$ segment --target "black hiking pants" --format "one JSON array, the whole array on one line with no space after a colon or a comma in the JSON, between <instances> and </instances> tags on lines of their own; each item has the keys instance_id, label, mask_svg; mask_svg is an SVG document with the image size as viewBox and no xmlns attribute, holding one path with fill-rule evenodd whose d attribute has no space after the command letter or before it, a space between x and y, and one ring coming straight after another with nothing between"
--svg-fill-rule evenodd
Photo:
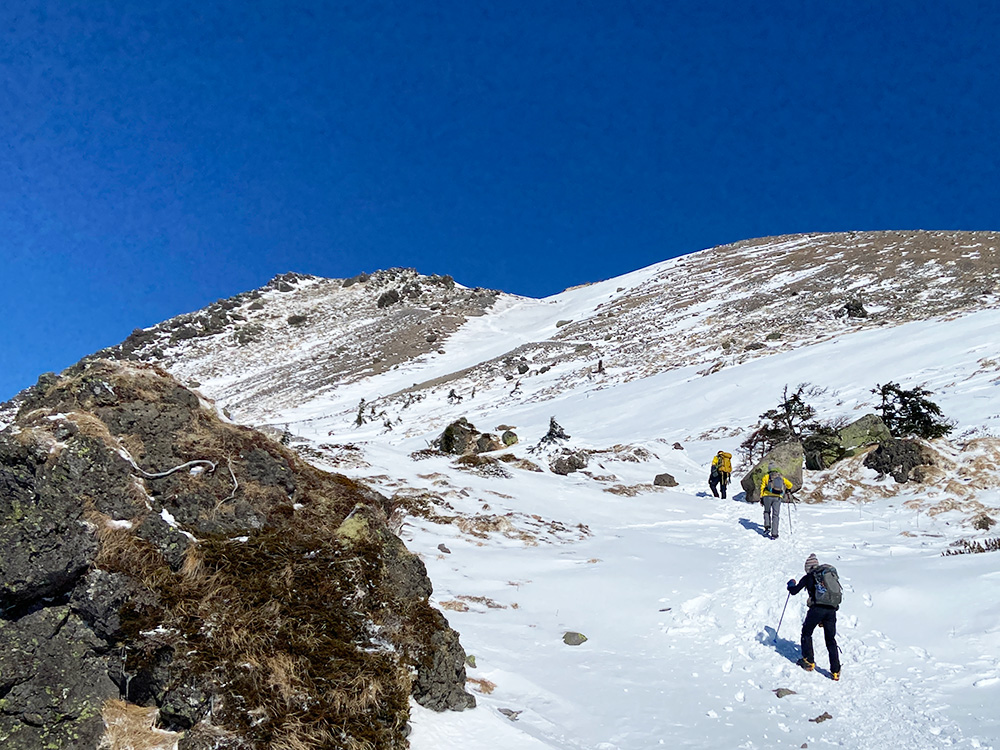
<instances>
[{"instance_id":1,"label":"black hiking pants","mask_svg":"<svg viewBox=\"0 0 1000 750\"><path fill-rule=\"evenodd\" d=\"M813 641L813 632L817 626L821 626L824 631L825 641L829 656L831 672L841 672L841 667L836 639L836 610L825 606L814 605L809 607L802 628L800 645L803 658L815 664Z\"/></svg>"},{"instance_id":2,"label":"black hiking pants","mask_svg":"<svg viewBox=\"0 0 1000 750\"><path fill-rule=\"evenodd\" d=\"M730 478L730 474L721 472L717 473L713 472L710 476L709 483L713 496L719 497L719 492L717 492L717 486L721 491L721 498L725 499L727 497L726 492Z\"/></svg>"}]
</instances>

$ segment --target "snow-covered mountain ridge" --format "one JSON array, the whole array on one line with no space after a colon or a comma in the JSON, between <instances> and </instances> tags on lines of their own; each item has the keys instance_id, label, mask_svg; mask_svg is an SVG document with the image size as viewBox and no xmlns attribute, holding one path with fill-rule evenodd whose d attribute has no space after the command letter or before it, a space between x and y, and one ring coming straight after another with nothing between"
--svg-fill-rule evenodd
<instances>
[{"instance_id":1,"label":"snow-covered mountain ridge","mask_svg":"<svg viewBox=\"0 0 1000 750\"><path fill-rule=\"evenodd\" d=\"M342 281L290 274L253 293L216 304L230 306L230 320L212 327L213 309L176 318L137 336L124 354L158 362L183 379L200 383L242 420L260 422L319 396L349 392L353 401L387 399L377 410L393 413L416 397L455 390L458 395L510 390L518 380L542 376L535 398L552 397L600 363L604 384L620 383L691 364L710 371L857 331L1000 305L1000 234L981 232L883 232L789 236L742 242L680 257L610 280L580 287L540 300L455 285L449 277L424 277L403 268Z\"/></svg>"}]
</instances>

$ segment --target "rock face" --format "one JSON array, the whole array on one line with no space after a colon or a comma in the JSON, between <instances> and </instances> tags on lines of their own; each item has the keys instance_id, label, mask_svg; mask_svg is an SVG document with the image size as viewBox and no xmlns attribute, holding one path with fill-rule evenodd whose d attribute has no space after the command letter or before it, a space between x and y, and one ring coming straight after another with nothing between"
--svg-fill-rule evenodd
<instances>
[{"instance_id":1,"label":"rock face","mask_svg":"<svg viewBox=\"0 0 1000 750\"><path fill-rule=\"evenodd\" d=\"M761 461L756 464L752 470L741 479L741 485L746 494L746 500L752 502L759 500L759 486L770 462L774 462L782 473L793 485L792 492L801 488L803 479L804 452L801 444L797 441L790 441L777 446L767 453Z\"/></svg>"},{"instance_id":2,"label":"rock face","mask_svg":"<svg viewBox=\"0 0 1000 750\"><path fill-rule=\"evenodd\" d=\"M178 732L179 749L371 746L403 749L409 696L435 710L471 708L475 699L464 690L464 650L442 615L427 603L432 588L423 565L387 528L387 499L347 478L318 471L283 446L254 431L223 422L199 397L153 366L94 361L36 387L25 400L14 423L0 434L0 583L0 745L7 749L96 748L106 728L101 712L118 700L159 710L159 732Z\"/></svg>"}]
</instances>

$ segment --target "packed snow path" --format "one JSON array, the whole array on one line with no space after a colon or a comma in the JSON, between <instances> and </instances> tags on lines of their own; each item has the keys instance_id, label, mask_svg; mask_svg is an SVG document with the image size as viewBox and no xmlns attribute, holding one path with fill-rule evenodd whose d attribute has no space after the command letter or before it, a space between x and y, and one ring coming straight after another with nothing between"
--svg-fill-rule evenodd
<instances>
[{"instance_id":1,"label":"packed snow path","mask_svg":"<svg viewBox=\"0 0 1000 750\"><path fill-rule=\"evenodd\" d=\"M409 546L426 557L439 603L469 601L469 610L445 612L478 664L468 675L493 691L477 694L479 709L446 717L415 710L412 748L422 750L468 747L468 737L479 736L491 748L593 748L597 750L645 750L652 747L798 748L802 747L883 748L994 747L998 662L985 645L958 640L959 650L979 655L966 663L952 663L919 646L922 629L948 628L952 613L941 610L943 590L954 585L955 574L934 577L933 569L946 565L988 570L982 555L942 559L933 534L918 528L931 522L906 509L881 508L878 514L851 504L785 506L780 540L763 537L761 506L676 492L666 492L623 499L601 493L574 500L575 511L593 534L580 541L547 540L534 547L500 536L483 543L457 536L447 540L448 554L436 554L441 526L408 527ZM822 629L814 634L818 670L808 674L795 665L807 593L790 598L776 642L774 631L786 600L785 582L803 574L803 562L810 552L839 567L846 595L837 623L844 671L840 683L830 680ZM977 683L982 700L974 705L951 705L948 696L954 687ZM589 640L576 648L562 643L564 631L581 631ZM935 600L933 617L913 618L924 595ZM511 498L493 503L493 513L525 511ZM965 736L954 717L964 713L962 725L982 727L982 737ZM543 505L567 511L566 498L549 496ZM927 569L926 592L914 588ZM960 599L975 597L974 579ZM779 698L779 688L795 692Z\"/></svg>"}]
</instances>

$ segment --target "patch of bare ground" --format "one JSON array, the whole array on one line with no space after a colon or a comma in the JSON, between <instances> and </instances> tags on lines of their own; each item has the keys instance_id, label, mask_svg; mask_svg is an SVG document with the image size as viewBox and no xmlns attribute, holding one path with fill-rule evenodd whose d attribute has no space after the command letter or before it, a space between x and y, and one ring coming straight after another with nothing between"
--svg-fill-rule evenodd
<instances>
[{"instance_id":1,"label":"patch of bare ground","mask_svg":"<svg viewBox=\"0 0 1000 750\"><path fill-rule=\"evenodd\" d=\"M722 426L709 430L705 431L696 436L687 436L683 442L698 442L738 437L745 432L743 428Z\"/></svg>"},{"instance_id":2,"label":"patch of bare ground","mask_svg":"<svg viewBox=\"0 0 1000 750\"><path fill-rule=\"evenodd\" d=\"M594 449L590 451L591 455L600 460L639 463L656 459L658 457L653 452L641 446L617 444L609 448L601 449Z\"/></svg>"},{"instance_id":3,"label":"patch of bare ground","mask_svg":"<svg viewBox=\"0 0 1000 750\"><path fill-rule=\"evenodd\" d=\"M503 464L494 457L481 454L466 454L455 460L454 465L458 468L480 476L506 479L511 478L512 474L505 468Z\"/></svg>"},{"instance_id":4,"label":"patch of bare ground","mask_svg":"<svg viewBox=\"0 0 1000 750\"><path fill-rule=\"evenodd\" d=\"M371 466L364 458L364 451L359 447L352 444L341 445L324 443L313 448L309 446L295 446L296 450L307 457L313 457L329 466L339 469L367 469Z\"/></svg>"},{"instance_id":5,"label":"patch of bare ground","mask_svg":"<svg viewBox=\"0 0 1000 750\"><path fill-rule=\"evenodd\" d=\"M511 512L504 514L476 513L466 514L456 511L453 505L441 494L414 488L405 488L393 494L390 501L391 509L390 524L398 533L408 518L418 518L442 525L452 525L468 536L484 541L494 534L521 541L526 545L535 546L541 542L560 541L585 538L590 532L585 525L571 526L535 514L529 515ZM489 492L495 496L505 500L511 497L502 493ZM490 505L481 499L481 510L486 511L490 510ZM457 497L470 495L467 491L450 493Z\"/></svg>"},{"instance_id":6,"label":"patch of bare ground","mask_svg":"<svg viewBox=\"0 0 1000 750\"><path fill-rule=\"evenodd\" d=\"M522 541L527 546L537 546L538 542L537 534L518 528L511 519L516 515L511 513L503 516L479 514L459 517L453 522L463 533L482 539L487 539L492 534L498 533L508 538Z\"/></svg>"},{"instance_id":7,"label":"patch of bare ground","mask_svg":"<svg viewBox=\"0 0 1000 750\"><path fill-rule=\"evenodd\" d=\"M659 489L651 484L644 484L628 485L618 484L611 487L603 488L604 492L626 497L634 497L640 494L656 491Z\"/></svg>"},{"instance_id":8,"label":"patch of bare ground","mask_svg":"<svg viewBox=\"0 0 1000 750\"><path fill-rule=\"evenodd\" d=\"M489 609L507 609L509 605L503 605L488 597L482 596L460 595L454 599L441 602L439 606L443 609L466 612L471 609L470 605L476 605ZM510 607L516 609L517 605L513 603Z\"/></svg>"},{"instance_id":9,"label":"patch of bare ground","mask_svg":"<svg viewBox=\"0 0 1000 750\"><path fill-rule=\"evenodd\" d=\"M618 477L613 474L597 474L583 470L582 469L579 473L586 476L595 481L605 483L614 482L618 481Z\"/></svg>"},{"instance_id":10,"label":"patch of bare ground","mask_svg":"<svg viewBox=\"0 0 1000 750\"><path fill-rule=\"evenodd\" d=\"M440 495L428 491L410 488L406 488L398 491L391 496L392 514L403 513L409 516L420 518L439 524L449 524L454 522L458 516L455 512L453 506Z\"/></svg>"},{"instance_id":11,"label":"patch of bare ground","mask_svg":"<svg viewBox=\"0 0 1000 750\"><path fill-rule=\"evenodd\" d=\"M428 448L421 449L411 452L410 458L415 461L425 460L430 458L447 457L445 453L436 449Z\"/></svg>"},{"instance_id":12,"label":"patch of bare ground","mask_svg":"<svg viewBox=\"0 0 1000 750\"><path fill-rule=\"evenodd\" d=\"M540 473L545 472L542 468L530 460L518 457L510 453L506 453L496 457L498 461L502 462L517 469Z\"/></svg>"}]
</instances>

